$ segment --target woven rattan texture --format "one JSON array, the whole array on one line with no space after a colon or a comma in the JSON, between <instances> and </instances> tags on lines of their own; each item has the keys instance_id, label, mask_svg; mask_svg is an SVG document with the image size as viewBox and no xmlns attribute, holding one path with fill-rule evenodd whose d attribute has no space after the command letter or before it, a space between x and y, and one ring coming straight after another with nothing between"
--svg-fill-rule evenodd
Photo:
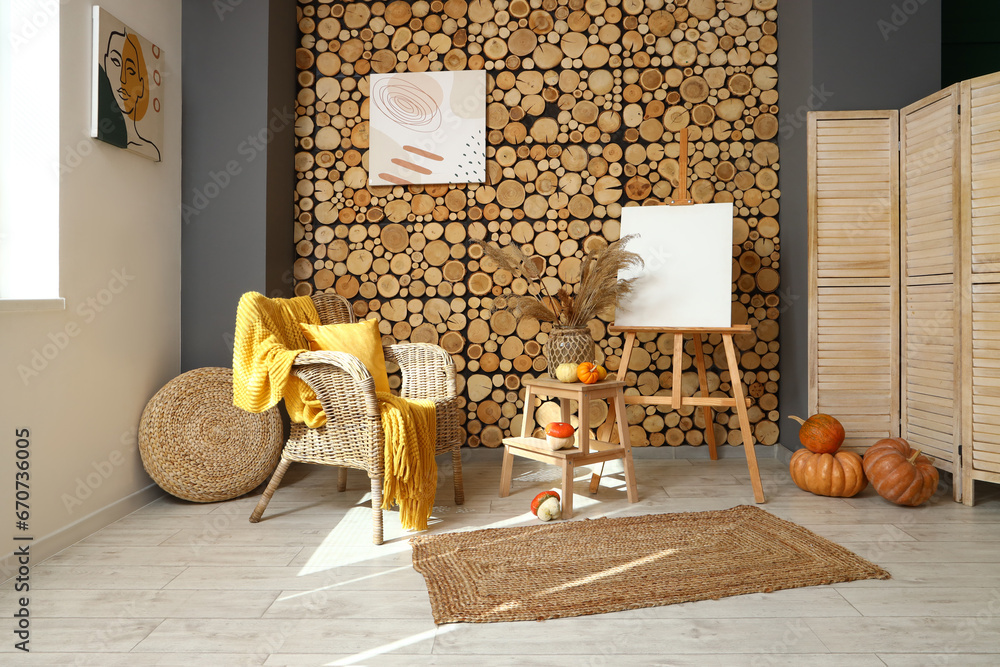
<instances>
[{"instance_id":1,"label":"woven rattan texture","mask_svg":"<svg viewBox=\"0 0 1000 667\"><path fill-rule=\"evenodd\" d=\"M888 572L806 529L752 506L737 506L729 510L635 516L413 537L413 567L426 578L435 623L537 620L601 613L853 580L890 578Z\"/></svg>"},{"instance_id":2,"label":"woven rattan texture","mask_svg":"<svg viewBox=\"0 0 1000 667\"><path fill-rule=\"evenodd\" d=\"M141 417L139 433L139 449L145 470L161 488L182 499L198 502L211 502L231 499L249 492L266 480L278 463L282 445L282 424L277 407L256 415L233 406L232 371L228 368L200 368L185 373L171 380L149 401Z\"/></svg>"}]
</instances>

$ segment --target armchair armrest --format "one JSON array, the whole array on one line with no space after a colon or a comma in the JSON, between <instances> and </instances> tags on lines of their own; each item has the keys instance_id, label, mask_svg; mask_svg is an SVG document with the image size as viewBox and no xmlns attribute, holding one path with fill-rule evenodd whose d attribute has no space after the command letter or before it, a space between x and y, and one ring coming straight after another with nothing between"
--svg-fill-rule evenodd
<instances>
[{"instance_id":1,"label":"armchair armrest","mask_svg":"<svg viewBox=\"0 0 1000 667\"><path fill-rule=\"evenodd\" d=\"M365 416L379 421L379 409L375 391L374 380L366 367L354 356L348 353L331 351L307 351L299 354L294 361L292 373L307 383L315 392L330 423L344 419L358 419Z\"/></svg>"},{"instance_id":2,"label":"armchair armrest","mask_svg":"<svg viewBox=\"0 0 1000 667\"><path fill-rule=\"evenodd\" d=\"M457 394L454 363L450 355L439 346L426 343L400 343L383 347L386 361L396 363L399 367L402 380L400 395L405 398L418 399L437 399L453 397Z\"/></svg>"}]
</instances>

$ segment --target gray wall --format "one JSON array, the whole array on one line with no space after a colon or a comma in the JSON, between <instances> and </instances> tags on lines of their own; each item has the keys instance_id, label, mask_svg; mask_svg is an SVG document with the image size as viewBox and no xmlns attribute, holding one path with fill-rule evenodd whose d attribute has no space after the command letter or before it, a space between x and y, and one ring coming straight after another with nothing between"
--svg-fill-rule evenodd
<instances>
[{"instance_id":1,"label":"gray wall","mask_svg":"<svg viewBox=\"0 0 1000 667\"><path fill-rule=\"evenodd\" d=\"M294 167L293 135L297 32L294 3L283 0L264 2L212 2L185 0L183 6L183 107L182 304L182 370L207 366L231 366L236 304L243 293L254 290L274 296L290 296L291 286Z\"/></svg>"},{"instance_id":2,"label":"gray wall","mask_svg":"<svg viewBox=\"0 0 1000 667\"><path fill-rule=\"evenodd\" d=\"M806 169L806 112L811 111L898 109L941 88L941 0L812 0L779 2L779 97L780 113L781 264L782 296L779 407L782 416L794 414L806 416L808 399L807 298L808 279ZM794 425L786 421L779 442L790 450L799 448Z\"/></svg>"}]
</instances>

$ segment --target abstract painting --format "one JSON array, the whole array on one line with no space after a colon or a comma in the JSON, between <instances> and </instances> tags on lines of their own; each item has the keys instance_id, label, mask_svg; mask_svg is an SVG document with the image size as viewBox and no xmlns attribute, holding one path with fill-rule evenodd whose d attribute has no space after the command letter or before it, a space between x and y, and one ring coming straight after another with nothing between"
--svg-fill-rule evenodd
<instances>
[{"instance_id":1,"label":"abstract painting","mask_svg":"<svg viewBox=\"0 0 1000 667\"><path fill-rule=\"evenodd\" d=\"M164 71L163 54L160 48L105 10L94 5L92 120L91 136L159 162L163 140L163 103L161 86Z\"/></svg>"},{"instance_id":2,"label":"abstract painting","mask_svg":"<svg viewBox=\"0 0 1000 667\"><path fill-rule=\"evenodd\" d=\"M481 183L485 181L486 153L485 139L486 85L486 71L371 74L370 79L370 126L369 185L396 185L462 183Z\"/></svg>"}]
</instances>

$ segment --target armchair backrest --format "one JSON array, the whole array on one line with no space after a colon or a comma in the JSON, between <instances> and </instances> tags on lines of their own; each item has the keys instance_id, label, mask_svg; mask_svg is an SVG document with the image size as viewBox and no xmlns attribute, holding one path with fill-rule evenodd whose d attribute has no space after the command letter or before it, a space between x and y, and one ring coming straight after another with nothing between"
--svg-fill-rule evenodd
<instances>
[{"instance_id":1,"label":"armchair backrest","mask_svg":"<svg viewBox=\"0 0 1000 667\"><path fill-rule=\"evenodd\" d=\"M348 300L339 294L331 293L314 293L311 297L317 310L322 325L335 324L352 323L356 321L353 310Z\"/></svg>"}]
</instances>

